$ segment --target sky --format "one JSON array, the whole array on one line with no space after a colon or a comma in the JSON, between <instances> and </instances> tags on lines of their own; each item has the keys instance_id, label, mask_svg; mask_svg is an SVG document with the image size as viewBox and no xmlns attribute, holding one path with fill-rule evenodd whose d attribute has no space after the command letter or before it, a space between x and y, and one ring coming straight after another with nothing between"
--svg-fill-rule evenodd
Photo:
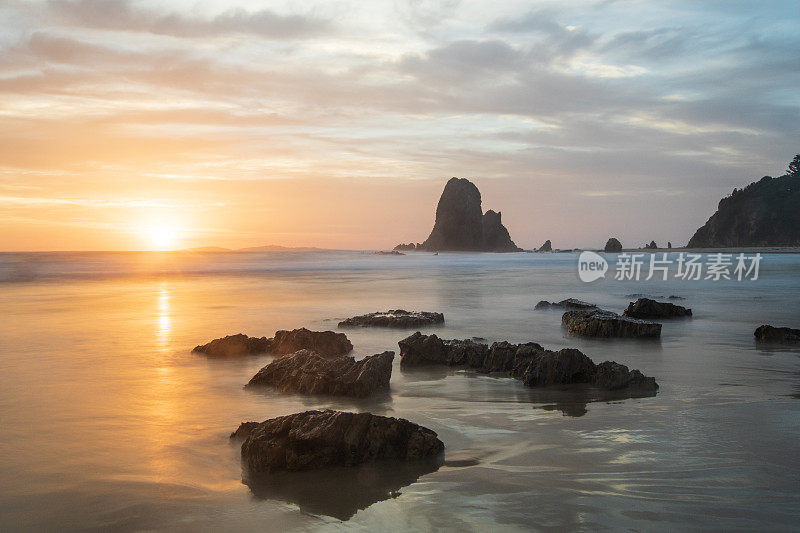
<instances>
[{"instance_id":1,"label":"sky","mask_svg":"<svg viewBox=\"0 0 800 533\"><path fill-rule=\"evenodd\" d=\"M429 235L440 191L450 176L470 178L481 190L484 210L500 211L515 243L529 249L551 239L555 248L600 247L613 235L632 248L650 241L683 245L714 211L720 198L764 175L781 175L800 146L800 1L509 1L427 0L291 2L80 0L0 1L0 250L126 250L220 246L233 248L269 244L350 249L388 249L400 242L421 242Z\"/></svg>"}]
</instances>

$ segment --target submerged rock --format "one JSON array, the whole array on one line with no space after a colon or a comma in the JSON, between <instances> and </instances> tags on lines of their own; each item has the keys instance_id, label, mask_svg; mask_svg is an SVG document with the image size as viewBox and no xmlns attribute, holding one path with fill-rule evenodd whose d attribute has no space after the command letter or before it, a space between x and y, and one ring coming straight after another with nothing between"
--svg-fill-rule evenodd
<instances>
[{"instance_id":1,"label":"submerged rock","mask_svg":"<svg viewBox=\"0 0 800 533\"><path fill-rule=\"evenodd\" d=\"M658 302L655 300L647 298L639 298L635 302L631 302L623 313L624 317L638 318L642 319L655 318L670 318L692 316L692 310L669 302Z\"/></svg>"},{"instance_id":2,"label":"submerged rock","mask_svg":"<svg viewBox=\"0 0 800 533\"><path fill-rule=\"evenodd\" d=\"M562 309L593 309L598 307L596 305L573 298L569 298L558 302L551 302L543 300L537 303L534 309L538 310L543 309L557 308Z\"/></svg>"},{"instance_id":3,"label":"submerged rock","mask_svg":"<svg viewBox=\"0 0 800 533\"><path fill-rule=\"evenodd\" d=\"M562 315L562 324L567 327L568 332L575 335L604 338L617 337L648 337L652 338L660 336L662 325L658 323L632 318L624 317L609 311L597 309L593 310L584 310L568 311Z\"/></svg>"},{"instance_id":4,"label":"submerged rock","mask_svg":"<svg viewBox=\"0 0 800 533\"><path fill-rule=\"evenodd\" d=\"M444 316L442 313L422 311L408 311L399 309L382 312L376 312L349 318L343 321L339 322L338 327L382 327L413 328L428 325L444 323Z\"/></svg>"},{"instance_id":5,"label":"submerged rock","mask_svg":"<svg viewBox=\"0 0 800 533\"><path fill-rule=\"evenodd\" d=\"M230 438L244 438L241 450L243 465L248 472L304 471L336 466L351 466L383 460L412 461L436 456L444 450L444 445L433 431L403 419L380 416L369 413L356 413L327 410L323 411L308 411L271 419L261 423L245 422L232 434Z\"/></svg>"},{"instance_id":6,"label":"submerged rock","mask_svg":"<svg viewBox=\"0 0 800 533\"><path fill-rule=\"evenodd\" d=\"M283 330L276 332L271 348L271 352L277 355L284 355L296 352L303 349L312 351L324 357L334 357L346 354L353 350L353 346L344 333L338 333L331 331L311 331L305 328L300 328L289 331Z\"/></svg>"},{"instance_id":7,"label":"submerged rock","mask_svg":"<svg viewBox=\"0 0 800 533\"><path fill-rule=\"evenodd\" d=\"M618 239L611 237L607 242L604 248L604 252L609 253L617 253L621 252L623 248L621 243Z\"/></svg>"},{"instance_id":8,"label":"submerged rock","mask_svg":"<svg viewBox=\"0 0 800 533\"><path fill-rule=\"evenodd\" d=\"M249 382L246 386L271 386L282 392L309 394L322 394L364 397L378 390L388 388L391 375L394 352L390 351L370 356L358 361L349 356L341 356L333 358L326 358L308 350L301 350L272 362L261 369Z\"/></svg>"},{"instance_id":9,"label":"submerged rock","mask_svg":"<svg viewBox=\"0 0 800 533\"><path fill-rule=\"evenodd\" d=\"M630 371L626 366L611 361L598 365L577 349L563 349L558 352L547 350L537 343L512 344L506 341L493 343L491 347L468 340L442 340L434 335L425 335L417 332L399 342L402 368L435 364L467 367L483 372L502 372L520 380L529 387L542 387L558 385L585 384L608 390L625 390L654 393L658 387L654 378L645 377L637 370Z\"/></svg>"},{"instance_id":10,"label":"submerged rock","mask_svg":"<svg viewBox=\"0 0 800 533\"><path fill-rule=\"evenodd\" d=\"M213 340L206 344L197 346L191 351L215 357L228 357L264 353L269 352L272 345L272 340L265 337L258 338L245 335L240 333Z\"/></svg>"},{"instance_id":11,"label":"submerged rock","mask_svg":"<svg viewBox=\"0 0 800 533\"><path fill-rule=\"evenodd\" d=\"M755 330L754 335L757 340L763 342L790 343L795 343L800 342L800 329L795 329L787 327L774 327L770 325L761 325Z\"/></svg>"}]
</instances>

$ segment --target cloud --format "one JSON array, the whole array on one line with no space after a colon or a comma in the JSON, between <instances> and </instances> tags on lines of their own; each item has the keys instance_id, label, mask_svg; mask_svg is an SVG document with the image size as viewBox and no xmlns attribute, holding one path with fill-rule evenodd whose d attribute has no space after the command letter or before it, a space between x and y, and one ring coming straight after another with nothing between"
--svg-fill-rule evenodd
<instances>
[{"instance_id":1,"label":"cloud","mask_svg":"<svg viewBox=\"0 0 800 533\"><path fill-rule=\"evenodd\" d=\"M297 39L315 37L331 32L332 24L330 20L307 14L279 14L271 10L247 11L240 8L231 9L208 19L179 13L159 13L134 7L128 0L50 0L49 4L55 16L63 22L84 27L128 31L146 32L162 35L197 38L234 34L250 34L269 39Z\"/></svg>"}]
</instances>

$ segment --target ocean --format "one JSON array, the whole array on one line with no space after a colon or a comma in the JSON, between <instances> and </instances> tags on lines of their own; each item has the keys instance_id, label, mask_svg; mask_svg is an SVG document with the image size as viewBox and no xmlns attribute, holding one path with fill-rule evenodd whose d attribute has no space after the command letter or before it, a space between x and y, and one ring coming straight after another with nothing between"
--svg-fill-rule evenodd
<instances>
[{"instance_id":1,"label":"ocean","mask_svg":"<svg viewBox=\"0 0 800 533\"><path fill-rule=\"evenodd\" d=\"M764 254L758 280L614 280L612 275L588 284L578 279L577 254L416 254L385 256L354 252L175 253L165 252L0 253L0 370L4 379L0 392L0 530L249 530L302 531L323 529L505 531L530 530L788 530L800 527L800 346L758 346L752 332L761 324L800 327L800 254ZM577 347L598 363L612 359L656 378L661 388L655 397L595 402L571 391L527 388L512 379L441 367L402 371L396 357L390 392L366 400L294 395L242 388L253 374L272 359L268 355L219 360L190 353L194 346L231 333L267 336L282 328L336 329L339 319L394 308L444 312L446 324L422 329L439 337L538 342L550 349ZM280 476L253 488L243 484L238 447L227 438L240 422L323 408L354 410L405 418L435 430L447 447L444 466L387 465ZM693 308L693 318L664 321L661 340L587 339L567 336L558 311L534 310L537 301L575 297L621 313L635 293L684 298L673 302ZM415 330L347 329L356 358L397 348L397 342Z\"/></svg>"}]
</instances>

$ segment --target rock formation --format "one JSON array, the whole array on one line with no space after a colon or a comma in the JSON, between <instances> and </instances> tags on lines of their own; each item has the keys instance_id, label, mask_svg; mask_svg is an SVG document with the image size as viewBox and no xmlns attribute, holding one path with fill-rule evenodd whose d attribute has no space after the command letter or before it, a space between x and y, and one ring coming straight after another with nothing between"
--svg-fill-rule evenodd
<instances>
[{"instance_id":1,"label":"rock formation","mask_svg":"<svg viewBox=\"0 0 800 533\"><path fill-rule=\"evenodd\" d=\"M392 362L394 358L394 352L389 351L356 361L353 357L345 356L326 358L308 350L302 350L275 360L261 369L248 383L246 387L261 386L271 386L282 392L288 392L306 394L322 394L363 397L382 389L388 389L392 371Z\"/></svg>"},{"instance_id":2,"label":"rock formation","mask_svg":"<svg viewBox=\"0 0 800 533\"><path fill-rule=\"evenodd\" d=\"M754 335L757 340L762 342L783 343L795 343L800 342L800 329L795 329L787 327L774 327L770 325L761 325L755 330Z\"/></svg>"},{"instance_id":3,"label":"rock formation","mask_svg":"<svg viewBox=\"0 0 800 533\"><path fill-rule=\"evenodd\" d=\"M567 327L568 333L581 336L607 338L614 337L660 337L662 325L658 323L632 318L624 317L609 311L597 309L593 310L580 310L568 311L562 315L562 324Z\"/></svg>"},{"instance_id":4,"label":"rock formation","mask_svg":"<svg viewBox=\"0 0 800 533\"><path fill-rule=\"evenodd\" d=\"M550 240L548 238L543 245L536 251L541 252L552 252L552 244Z\"/></svg>"},{"instance_id":5,"label":"rock formation","mask_svg":"<svg viewBox=\"0 0 800 533\"><path fill-rule=\"evenodd\" d=\"M435 224L428 239L420 245L415 246L414 250L429 251L473 251L512 252L521 251L511 239L507 229L502 225L500 212L488 211L482 215L481 196L477 187L467 179L452 178L447 183L437 206ZM395 250L406 250L408 245L398 245Z\"/></svg>"},{"instance_id":6,"label":"rock formation","mask_svg":"<svg viewBox=\"0 0 800 533\"><path fill-rule=\"evenodd\" d=\"M272 344L272 340L265 337L257 338L248 336L242 333L221 338L215 339L204 345L196 346L192 351L214 357L227 357L256 354L265 353L269 351Z\"/></svg>"},{"instance_id":7,"label":"rock formation","mask_svg":"<svg viewBox=\"0 0 800 533\"><path fill-rule=\"evenodd\" d=\"M577 349L563 349L557 352L544 349L541 345L532 342L517 345L507 342L496 342L489 346L469 340L443 340L434 335L425 335L417 332L399 342L402 368L434 364L472 368L482 372L504 372L521 381L527 386L534 387L575 384L586 384L609 390L627 389L647 393L654 393L658 388L654 378L644 376L637 370L630 370L625 366L611 361L597 365Z\"/></svg>"},{"instance_id":8,"label":"rock formation","mask_svg":"<svg viewBox=\"0 0 800 533\"><path fill-rule=\"evenodd\" d=\"M617 239L612 237L607 242L604 248L604 252L611 253L618 253L622 251L622 246L621 242Z\"/></svg>"},{"instance_id":9,"label":"rock formation","mask_svg":"<svg viewBox=\"0 0 800 533\"><path fill-rule=\"evenodd\" d=\"M283 330L276 332L270 351L277 355L285 355L304 349L312 351L324 357L334 357L346 354L353 350L353 346L344 333L338 333L331 331L318 332L309 330L305 328L300 328L289 331Z\"/></svg>"},{"instance_id":10,"label":"rock formation","mask_svg":"<svg viewBox=\"0 0 800 533\"><path fill-rule=\"evenodd\" d=\"M628 317L641 319L670 318L692 316L692 310L669 302L658 302L655 300L647 298L638 298L635 302L631 302L623 313L623 317Z\"/></svg>"},{"instance_id":11,"label":"rock formation","mask_svg":"<svg viewBox=\"0 0 800 533\"><path fill-rule=\"evenodd\" d=\"M238 334L215 339L204 345L196 346L192 351L218 357L268 353L276 355L285 355L299 350L306 349L316 352L321 355L331 357L349 353L353 347L345 334L331 331L319 332L309 330L305 328L301 328L290 331L281 330L276 332L274 338L263 337L259 338Z\"/></svg>"},{"instance_id":12,"label":"rock formation","mask_svg":"<svg viewBox=\"0 0 800 533\"><path fill-rule=\"evenodd\" d=\"M412 461L436 456L444 450L444 445L437 437L435 432L406 420L374 415L370 413L355 413L327 410L303 412L267 420L261 423L245 422L231 435L231 439L244 439L241 449L243 466L250 473L311 470L335 466L352 466L382 460Z\"/></svg>"},{"instance_id":13,"label":"rock formation","mask_svg":"<svg viewBox=\"0 0 800 533\"><path fill-rule=\"evenodd\" d=\"M697 230L687 245L690 248L706 248L760 246L800 246L800 173L790 173L777 178L767 176L740 190L735 189L731 195L719 201L717 210L702 227Z\"/></svg>"},{"instance_id":14,"label":"rock formation","mask_svg":"<svg viewBox=\"0 0 800 533\"><path fill-rule=\"evenodd\" d=\"M551 302L543 300L538 302L535 307L536 310L557 308L560 309L593 309L598 307L596 305L573 298L569 298L558 302Z\"/></svg>"},{"instance_id":15,"label":"rock formation","mask_svg":"<svg viewBox=\"0 0 800 533\"><path fill-rule=\"evenodd\" d=\"M655 241L651 241L649 244L645 245L644 249L654 249L652 250L658 249L658 246L656 242Z\"/></svg>"},{"instance_id":16,"label":"rock formation","mask_svg":"<svg viewBox=\"0 0 800 533\"><path fill-rule=\"evenodd\" d=\"M409 311L399 309L383 312L376 312L349 318L343 321L339 322L338 327L342 328L349 327L381 327L412 328L429 325L444 323L444 316L442 313L422 311Z\"/></svg>"}]
</instances>

